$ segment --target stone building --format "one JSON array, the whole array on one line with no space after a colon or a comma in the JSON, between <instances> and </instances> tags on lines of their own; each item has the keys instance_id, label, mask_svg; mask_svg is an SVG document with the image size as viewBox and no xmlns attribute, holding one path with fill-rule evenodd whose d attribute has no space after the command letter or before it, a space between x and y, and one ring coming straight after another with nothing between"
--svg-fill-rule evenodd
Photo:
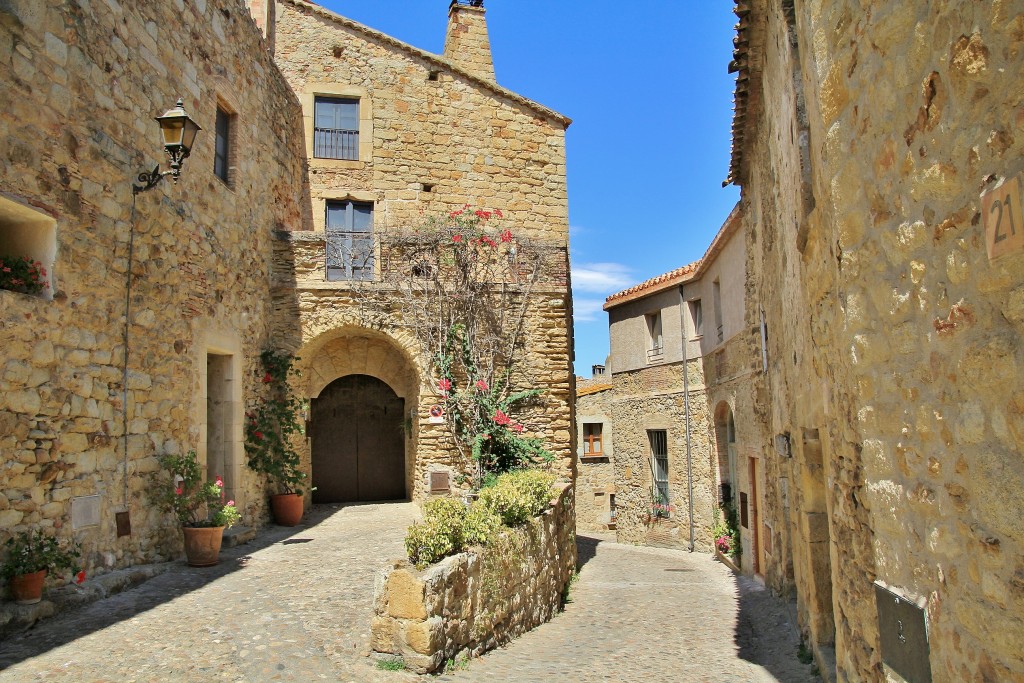
<instances>
[{"instance_id":1,"label":"stone building","mask_svg":"<svg viewBox=\"0 0 1024 683\"><path fill-rule=\"evenodd\" d=\"M611 381L581 389L577 397L578 443L577 509L580 530L599 529L614 512L617 539L623 542L712 550L711 528L721 503L744 504L752 516L743 515L744 569L759 574L771 551L771 534L762 531L764 523L757 515L766 485L759 449L764 437L753 411L761 369L757 326L751 324L745 302L745 249L740 212L733 210L701 260L608 297L604 307L610 319Z\"/></svg>"},{"instance_id":2,"label":"stone building","mask_svg":"<svg viewBox=\"0 0 1024 683\"><path fill-rule=\"evenodd\" d=\"M268 347L298 352L304 373L301 393L312 398L312 453L305 448L312 483L331 482L331 462L317 470L317 429L328 423L318 402L326 388L352 377L339 393L357 397L328 407L354 407L360 418L389 410L397 429L377 432L393 457L374 497L421 500L430 490L429 469L457 472L441 429L427 418L438 387L413 339L386 306L368 312L359 300L370 291L387 289L374 266L329 251L336 233L402 229L469 203L505 213L505 224L544 258L544 267L525 303L525 360L516 379L546 392L522 419L528 431L552 444L559 473L572 476L571 386L564 131L570 120L495 84L481 3L452 3L447 56L426 53L303 1L180 0L164 3L68 2L60 0L11 0L0 5L0 88L8 101L0 120L0 255L27 255L46 265L49 289L37 297L0 289L0 525L0 539L25 528L49 528L81 541L89 572L167 559L180 551L179 531L149 503L148 491L161 454L195 450L211 478L221 474L250 526L267 520L264 483L245 466L243 412L261 392L259 353ZM131 182L163 157L156 116L179 99L203 129L179 179L134 195Z\"/></svg>"},{"instance_id":3,"label":"stone building","mask_svg":"<svg viewBox=\"0 0 1024 683\"><path fill-rule=\"evenodd\" d=\"M33 257L45 265L50 286L38 297L0 288L0 538L25 528L54 529L81 542L88 571L165 560L180 548L179 531L148 502L149 475L159 468L157 455L197 450L211 477L219 473L250 523L264 514L262 483L246 468L242 442L243 402L255 392L258 354L276 335L269 277L273 230L301 227L308 204L300 105L272 62L245 6L234 0L209 0L203 3L71 3L58 0L14 0L0 5L0 87L6 103L0 118L0 255ZM160 130L153 117L173 107L177 98L203 129L177 183L168 179L150 191L133 196L132 182L163 160Z\"/></svg>"},{"instance_id":4,"label":"stone building","mask_svg":"<svg viewBox=\"0 0 1024 683\"><path fill-rule=\"evenodd\" d=\"M1024 358L1024 261L1020 257L1020 177L1024 147L1024 9L1019 2L938 2L750 0L738 4L736 115L730 181L742 187L750 296L766 332L766 382L771 401L759 405L772 439L764 450L769 478L789 483L770 492L783 555L781 589L796 593L800 625L823 672L842 681L1024 681L1024 536L1021 531L1024 428L1020 374Z\"/></svg>"},{"instance_id":5,"label":"stone building","mask_svg":"<svg viewBox=\"0 0 1024 683\"><path fill-rule=\"evenodd\" d=\"M395 315L395 298L403 295L382 273L387 236L408 233L422 226L424 214L447 215L469 204L505 216L500 223L547 255L547 264L531 292L525 325L529 342L520 386L544 389L542 401L525 416L526 433L542 437L557 451L556 470L568 477L572 474L568 268L568 221L564 136L569 119L505 89L495 82L483 4L451 2L445 55L430 54L302 0L277 1L273 42L276 61L302 104L313 219L310 229L279 233L275 254L277 270L288 277L276 283L275 306L286 321L298 320L301 336L280 340L302 358L303 394L311 400L311 453L314 499L326 502L406 497L417 500L458 485L467 465L452 447L448 426L429 422L429 410L441 401L428 357L409 330L409 321ZM380 400L408 417L403 438L364 440L356 452L337 453L336 444L353 441L352 429L399 434L386 414L347 419L360 405ZM365 460L378 460L385 450L391 464L360 490L336 486L343 468L358 469ZM357 258L337 245L351 233L339 232L336 215L353 223L369 257L361 272L349 270Z\"/></svg>"}]
</instances>

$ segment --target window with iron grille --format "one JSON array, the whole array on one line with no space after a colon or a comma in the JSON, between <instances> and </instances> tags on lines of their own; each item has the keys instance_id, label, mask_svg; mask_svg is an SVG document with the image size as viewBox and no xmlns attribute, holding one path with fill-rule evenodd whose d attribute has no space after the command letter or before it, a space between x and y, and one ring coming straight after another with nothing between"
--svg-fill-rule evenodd
<instances>
[{"instance_id":1,"label":"window with iron grille","mask_svg":"<svg viewBox=\"0 0 1024 683\"><path fill-rule=\"evenodd\" d=\"M218 106L216 111L215 132L215 149L214 172L225 183L229 183L229 160L231 115L226 111Z\"/></svg>"},{"instance_id":2,"label":"window with iron grille","mask_svg":"<svg viewBox=\"0 0 1024 683\"><path fill-rule=\"evenodd\" d=\"M326 203L326 262L327 280L332 281L354 280L361 281L373 280L374 275L373 204L348 201L332 201Z\"/></svg>"},{"instance_id":3,"label":"window with iron grille","mask_svg":"<svg viewBox=\"0 0 1024 683\"><path fill-rule=\"evenodd\" d=\"M602 423L584 423L583 428L583 440L584 442L583 457L599 457L603 455L602 440Z\"/></svg>"},{"instance_id":4,"label":"window with iron grille","mask_svg":"<svg viewBox=\"0 0 1024 683\"><path fill-rule=\"evenodd\" d=\"M663 505L667 511L670 505L669 486L668 454L667 449L667 430L647 430L650 445L653 488L652 492L655 505Z\"/></svg>"},{"instance_id":5,"label":"window with iron grille","mask_svg":"<svg viewBox=\"0 0 1024 683\"><path fill-rule=\"evenodd\" d=\"M348 160L359 160L359 99L316 97L314 103L314 121L313 156L317 158Z\"/></svg>"}]
</instances>

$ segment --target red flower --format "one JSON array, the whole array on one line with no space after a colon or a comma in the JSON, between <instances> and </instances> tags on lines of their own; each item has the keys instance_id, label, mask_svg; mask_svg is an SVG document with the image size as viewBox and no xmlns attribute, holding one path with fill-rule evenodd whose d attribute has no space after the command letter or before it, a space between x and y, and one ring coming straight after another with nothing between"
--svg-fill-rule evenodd
<instances>
[{"instance_id":1,"label":"red flower","mask_svg":"<svg viewBox=\"0 0 1024 683\"><path fill-rule=\"evenodd\" d=\"M463 210L458 210L460 211L454 211L449 214L451 218L455 218L463 214Z\"/></svg>"},{"instance_id":2,"label":"red flower","mask_svg":"<svg viewBox=\"0 0 1024 683\"><path fill-rule=\"evenodd\" d=\"M257 440L261 440L265 437L264 436L262 432L258 430L254 432L254 436Z\"/></svg>"},{"instance_id":3,"label":"red flower","mask_svg":"<svg viewBox=\"0 0 1024 683\"><path fill-rule=\"evenodd\" d=\"M438 388L441 392L446 393L451 389L452 385L451 381L446 378L439 380Z\"/></svg>"},{"instance_id":4,"label":"red flower","mask_svg":"<svg viewBox=\"0 0 1024 683\"><path fill-rule=\"evenodd\" d=\"M75 579L76 584L81 584L85 581L86 577L86 572L83 570L77 573Z\"/></svg>"},{"instance_id":5,"label":"red flower","mask_svg":"<svg viewBox=\"0 0 1024 683\"><path fill-rule=\"evenodd\" d=\"M461 234L458 234L453 236L452 241L455 243L459 243L463 241L463 238Z\"/></svg>"},{"instance_id":6,"label":"red flower","mask_svg":"<svg viewBox=\"0 0 1024 683\"><path fill-rule=\"evenodd\" d=\"M499 409L495 413L493 419L496 424L504 426L511 424L511 419L504 413Z\"/></svg>"},{"instance_id":7,"label":"red flower","mask_svg":"<svg viewBox=\"0 0 1024 683\"><path fill-rule=\"evenodd\" d=\"M489 387L486 381L482 379L477 381L475 385L478 390L483 391L487 391Z\"/></svg>"},{"instance_id":8,"label":"red flower","mask_svg":"<svg viewBox=\"0 0 1024 683\"><path fill-rule=\"evenodd\" d=\"M524 430L524 425L522 424L513 424L511 428L518 433L522 433Z\"/></svg>"},{"instance_id":9,"label":"red flower","mask_svg":"<svg viewBox=\"0 0 1024 683\"><path fill-rule=\"evenodd\" d=\"M267 372L264 377L262 381L265 383L269 383L273 381L273 379L270 373L268 372Z\"/></svg>"},{"instance_id":10,"label":"red flower","mask_svg":"<svg viewBox=\"0 0 1024 683\"><path fill-rule=\"evenodd\" d=\"M501 242L506 243L510 242L514 239L510 230L506 230L500 234Z\"/></svg>"},{"instance_id":11,"label":"red flower","mask_svg":"<svg viewBox=\"0 0 1024 683\"><path fill-rule=\"evenodd\" d=\"M221 476L219 475L215 478L215 483L218 488L223 488L224 486L224 482Z\"/></svg>"},{"instance_id":12,"label":"red flower","mask_svg":"<svg viewBox=\"0 0 1024 683\"><path fill-rule=\"evenodd\" d=\"M500 218L504 218L502 213L499 209L495 209L493 212L496 217L500 219Z\"/></svg>"},{"instance_id":13,"label":"red flower","mask_svg":"<svg viewBox=\"0 0 1024 683\"><path fill-rule=\"evenodd\" d=\"M487 220L491 218L491 212L486 211L482 210L478 210L473 214L478 218L483 220Z\"/></svg>"},{"instance_id":14,"label":"red flower","mask_svg":"<svg viewBox=\"0 0 1024 683\"><path fill-rule=\"evenodd\" d=\"M497 245L491 237L483 236L478 239L481 244L486 244L492 247L496 247Z\"/></svg>"}]
</instances>

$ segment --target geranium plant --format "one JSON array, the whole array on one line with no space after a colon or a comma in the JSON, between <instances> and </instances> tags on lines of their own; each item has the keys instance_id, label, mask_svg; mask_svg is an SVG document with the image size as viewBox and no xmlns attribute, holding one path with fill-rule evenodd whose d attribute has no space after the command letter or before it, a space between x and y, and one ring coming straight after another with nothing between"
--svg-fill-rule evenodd
<instances>
[{"instance_id":1,"label":"geranium plant","mask_svg":"<svg viewBox=\"0 0 1024 683\"><path fill-rule=\"evenodd\" d=\"M299 359L287 353L266 349L261 355L261 381L266 387L266 395L255 404L246 414L245 433L245 447L250 468L267 476L272 486L280 493L301 493L306 474L302 470L300 457L293 443L293 438L304 433L301 418L304 402L294 396L290 388L289 380L299 374L293 363Z\"/></svg>"},{"instance_id":2,"label":"geranium plant","mask_svg":"<svg viewBox=\"0 0 1024 683\"><path fill-rule=\"evenodd\" d=\"M0 288L22 293L36 295L49 288L46 271L42 263L25 256L0 256Z\"/></svg>"},{"instance_id":3,"label":"geranium plant","mask_svg":"<svg viewBox=\"0 0 1024 683\"><path fill-rule=\"evenodd\" d=\"M742 551L740 540L739 526L735 508L731 502L727 501L721 505L721 510L715 509L715 522L712 528L712 534L715 539L716 548L723 554L738 558Z\"/></svg>"},{"instance_id":4,"label":"geranium plant","mask_svg":"<svg viewBox=\"0 0 1024 683\"><path fill-rule=\"evenodd\" d=\"M29 530L20 532L5 542L5 558L0 573L9 579L15 576L31 574L43 570L51 572L67 570L75 574L77 583L84 581L85 573L81 571L77 563L81 553L78 544L73 541L63 544L56 536L47 535L39 530Z\"/></svg>"},{"instance_id":5,"label":"geranium plant","mask_svg":"<svg viewBox=\"0 0 1024 683\"><path fill-rule=\"evenodd\" d=\"M224 483L219 475L213 481L207 481L203 476L194 451L190 451L187 455L165 455L160 460L163 470L157 473L156 502L164 511L173 513L183 527L230 527L239 522L241 515L232 499L224 503Z\"/></svg>"}]
</instances>

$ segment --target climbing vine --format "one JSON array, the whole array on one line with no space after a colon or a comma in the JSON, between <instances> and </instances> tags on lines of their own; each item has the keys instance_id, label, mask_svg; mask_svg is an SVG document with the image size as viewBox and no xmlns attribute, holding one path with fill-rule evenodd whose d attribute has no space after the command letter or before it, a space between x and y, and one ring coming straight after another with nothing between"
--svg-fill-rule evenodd
<instances>
[{"instance_id":1,"label":"climbing vine","mask_svg":"<svg viewBox=\"0 0 1024 683\"><path fill-rule=\"evenodd\" d=\"M293 437L303 433L302 412L305 404L292 393L289 382L299 374L293 363L299 359L287 353L271 350L266 350L261 353L262 382L266 387L266 392L246 414L245 447L250 468L267 476L271 483L277 487L278 493L301 493L301 486L307 476L301 469L300 457L293 443Z\"/></svg>"}]
</instances>

